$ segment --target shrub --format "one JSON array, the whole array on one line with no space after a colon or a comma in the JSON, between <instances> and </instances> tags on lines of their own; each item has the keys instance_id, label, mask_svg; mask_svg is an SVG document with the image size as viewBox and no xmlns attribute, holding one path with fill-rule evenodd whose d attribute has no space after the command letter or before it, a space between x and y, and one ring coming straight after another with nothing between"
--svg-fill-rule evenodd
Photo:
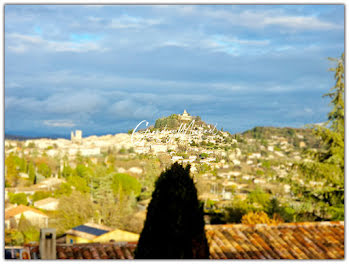
<instances>
[{"instance_id":1,"label":"shrub","mask_svg":"<svg viewBox=\"0 0 349 264\"><path fill-rule=\"evenodd\" d=\"M27 205L28 203L27 197L25 193L20 193L16 194L10 193L9 196L10 203L20 205L20 204Z\"/></svg>"},{"instance_id":2,"label":"shrub","mask_svg":"<svg viewBox=\"0 0 349 264\"><path fill-rule=\"evenodd\" d=\"M241 220L242 224L274 224L283 223L283 220L279 215L275 213L273 216L273 218L269 218L267 214L265 212L261 211L257 212L250 212L244 215Z\"/></svg>"}]
</instances>

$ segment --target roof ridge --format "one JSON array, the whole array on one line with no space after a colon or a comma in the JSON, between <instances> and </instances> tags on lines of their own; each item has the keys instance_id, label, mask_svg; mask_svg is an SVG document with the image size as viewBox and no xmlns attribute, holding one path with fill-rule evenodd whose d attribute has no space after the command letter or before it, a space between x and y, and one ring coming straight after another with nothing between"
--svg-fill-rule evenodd
<instances>
[{"instance_id":1,"label":"roof ridge","mask_svg":"<svg viewBox=\"0 0 349 264\"><path fill-rule=\"evenodd\" d=\"M209 225L205 225L205 228L209 229L221 227L237 227L235 228L244 227L257 227L255 228L262 227L266 227L266 226L271 227L275 227L302 226L309 226L326 225L333 226L344 225L344 221L320 221L318 222L297 222L287 223L269 224L265 223L251 224L233 223L227 224Z\"/></svg>"}]
</instances>

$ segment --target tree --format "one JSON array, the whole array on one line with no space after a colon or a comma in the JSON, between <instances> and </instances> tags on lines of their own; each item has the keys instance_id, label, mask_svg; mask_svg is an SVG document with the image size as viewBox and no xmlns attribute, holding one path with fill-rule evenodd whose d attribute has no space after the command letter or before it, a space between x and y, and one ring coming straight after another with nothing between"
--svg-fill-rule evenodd
<instances>
[{"instance_id":1,"label":"tree","mask_svg":"<svg viewBox=\"0 0 349 264\"><path fill-rule=\"evenodd\" d=\"M52 172L50 167L45 163L40 163L38 166L38 173L42 174L45 178L47 178L51 177Z\"/></svg>"},{"instance_id":2,"label":"tree","mask_svg":"<svg viewBox=\"0 0 349 264\"><path fill-rule=\"evenodd\" d=\"M328 115L328 120L326 123L330 128L319 126L315 127L315 133L320 136L322 140L325 144L325 151L318 153L317 157L318 161L339 166L344 174L344 52L340 59L328 58L331 60L337 62L337 68L330 68L330 71L334 71L335 75L336 83L334 87L330 89L330 92L322 96L325 97L330 97L331 99L330 105L332 105L332 109Z\"/></svg>"},{"instance_id":3,"label":"tree","mask_svg":"<svg viewBox=\"0 0 349 264\"><path fill-rule=\"evenodd\" d=\"M313 162L304 162L300 164L300 171L307 177L312 180L322 180L326 182L325 187L312 190L309 196L316 202L327 205L328 215L333 215L325 218L344 219L344 133L344 52L340 59L328 58L337 63L337 68L330 68L330 70L335 72L334 77L336 81L335 86L331 88L329 93L325 94L324 97L330 97L332 109L328 115L328 120L325 126L315 126L313 129L314 134L320 137L322 142L323 148L316 152L308 152L313 158Z\"/></svg>"},{"instance_id":4,"label":"tree","mask_svg":"<svg viewBox=\"0 0 349 264\"><path fill-rule=\"evenodd\" d=\"M281 218L285 220L285 222L291 222L293 221L295 216L295 212L293 208L286 206L281 206L279 203L278 199L275 197L273 197L270 201L270 202L266 209L266 213L267 213L269 217L273 217L275 213L281 216Z\"/></svg>"},{"instance_id":5,"label":"tree","mask_svg":"<svg viewBox=\"0 0 349 264\"><path fill-rule=\"evenodd\" d=\"M14 187L17 186L20 176L19 178L19 173L17 169L17 167L19 167L17 163L18 157L14 155L11 153L10 155L6 157L5 162L5 178L9 185L14 186Z\"/></svg>"},{"instance_id":6,"label":"tree","mask_svg":"<svg viewBox=\"0 0 349 264\"><path fill-rule=\"evenodd\" d=\"M16 194L10 193L9 196L10 203L20 205L20 204L27 205L28 203L27 197L25 193L20 193Z\"/></svg>"},{"instance_id":7,"label":"tree","mask_svg":"<svg viewBox=\"0 0 349 264\"><path fill-rule=\"evenodd\" d=\"M5 245L13 246L14 245L23 245L24 241L24 239L23 234L16 229L5 229L5 237L4 239Z\"/></svg>"},{"instance_id":8,"label":"tree","mask_svg":"<svg viewBox=\"0 0 349 264\"><path fill-rule=\"evenodd\" d=\"M29 220L28 221L22 213L18 225L18 231L22 233L24 239L24 243L35 242L39 241L40 231L39 233L39 228L31 224Z\"/></svg>"},{"instance_id":9,"label":"tree","mask_svg":"<svg viewBox=\"0 0 349 264\"><path fill-rule=\"evenodd\" d=\"M38 191L34 193L32 197L32 202L34 202L47 198L52 196L52 193L47 191Z\"/></svg>"},{"instance_id":10,"label":"tree","mask_svg":"<svg viewBox=\"0 0 349 264\"><path fill-rule=\"evenodd\" d=\"M29 179L32 184L34 184L36 174L35 172L35 168L33 163L31 161L28 166L28 173Z\"/></svg>"},{"instance_id":11,"label":"tree","mask_svg":"<svg viewBox=\"0 0 349 264\"><path fill-rule=\"evenodd\" d=\"M54 192L54 197L58 198L64 195L70 195L72 193L72 189L70 184L66 183L62 183Z\"/></svg>"},{"instance_id":12,"label":"tree","mask_svg":"<svg viewBox=\"0 0 349 264\"><path fill-rule=\"evenodd\" d=\"M266 208L268 205L270 201L270 195L262 190L262 189L257 187L256 189L249 193L248 197L248 201L252 204L256 203L263 207L261 208Z\"/></svg>"},{"instance_id":13,"label":"tree","mask_svg":"<svg viewBox=\"0 0 349 264\"><path fill-rule=\"evenodd\" d=\"M78 191L82 193L89 193L90 191L89 183L88 183L87 179L80 177L76 175L69 176L67 180L67 183L73 187Z\"/></svg>"},{"instance_id":14,"label":"tree","mask_svg":"<svg viewBox=\"0 0 349 264\"><path fill-rule=\"evenodd\" d=\"M190 168L189 164L185 169L176 162L168 169L162 173L155 183L155 189L152 195L152 199L148 207L147 216L135 253L135 259L180 259L203 258L209 258L209 253L208 246L204 228L203 209L198 200L197 193L193 180L189 174Z\"/></svg>"},{"instance_id":15,"label":"tree","mask_svg":"<svg viewBox=\"0 0 349 264\"><path fill-rule=\"evenodd\" d=\"M138 191L133 188L132 184L128 185L129 181L124 182L118 178L117 185L113 184L113 182L116 178L118 174L104 172L96 178L97 187L93 195L93 199L96 204L96 213L95 218L99 223L99 221L108 226L121 228L128 230L132 224L130 224L133 214L136 209L136 199L134 193L139 193L140 187ZM122 174L127 179L131 179L131 183L135 180L138 187L138 181L134 178L126 174Z\"/></svg>"},{"instance_id":16,"label":"tree","mask_svg":"<svg viewBox=\"0 0 349 264\"><path fill-rule=\"evenodd\" d=\"M136 178L133 177L127 174L121 173L115 173L112 178L112 182L111 185L112 189L114 192L114 194L117 194L121 189L123 193L129 195L132 193L137 196L140 194L141 190L141 185Z\"/></svg>"},{"instance_id":17,"label":"tree","mask_svg":"<svg viewBox=\"0 0 349 264\"><path fill-rule=\"evenodd\" d=\"M333 58L329 58L329 60L334 61L338 64L336 68L331 68L328 70L335 72L335 76L336 83L334 87L329 91L333 91L324 95L324 97L328 96L332 99L331 103L333 107L332 111L328 115L329 122L331 122L331 129L335 132L337 132L344 135L344 92L345 87L344 84L344 64L345 58L343 53L340 59Z\"/></svg>"},{"instance_id":18,"label":"tree","mask_svg":"<svg viewBox=\"0 0 349 264\"><path fill-rule=\"evenodd\" d=\"M69 196L65 196L61 197L58 206L58 212L57 212L59 227L58 225L59 231L63 231L90 221L93 216L94 211L93 204L88 195L82 194L77 191L73 191Z\"/></svg>"}]
</instances>

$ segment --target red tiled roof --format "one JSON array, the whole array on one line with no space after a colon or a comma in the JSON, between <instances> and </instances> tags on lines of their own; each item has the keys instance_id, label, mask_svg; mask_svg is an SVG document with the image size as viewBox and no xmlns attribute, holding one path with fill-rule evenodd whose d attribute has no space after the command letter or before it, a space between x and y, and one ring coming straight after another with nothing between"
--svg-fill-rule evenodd
<instances>
[{"instance_id":1,"label":"red tiled roof","mask_svg":"<svg viewBox=\"0 0 349 264\"><path fill-rule=\"evenodd\" d=\"M209 243L211 259L344 259L344 222L315 222L272 224L268 224L246 225L242 224L208 225L205 226L207 239ZM67 244L57 245L57 259L133 259L137 242L118 242L116 243L103 243ZM33 259L33 253L38 251L38 246L31 246L30 250Z\"/></svg>"},{"instance_id":2,"label":"red tiled roof","mask_svg":"<svg viewBox=\"0 0 349 264\"><path fill-rule=\"evenodd\" d=\"M306 222L304 223L289 223L273 225L262 224L252 225L237 224L225 225L206 225L206 234L210 247L210 258L213 259L344 259L344 222Z\"/></svg>"},{"instance_id":3,"label":"red tiled roof","mask_svg":"<svg viewBox=\"0 0 349 264\"><path fill-rule=\"evenodd\" d=\"M112 243L97 243L75 244L64 244L56 246L57 259L134 259L134 251L137 245L137 242L116 242ZM30 249L32 259L36 259L39 252L39 246L31 246Z\"/></svg>"},{"instance_id":4,"label":"red tiled roof","mask_svg":"<svg viewBox=\"0 0 349 264\"><path fill-rule=\"evenodd\" d=\"M19 214L21 214L27 211L31 211L35 213L40 214L44 216L49 217L44 213L42 212L37 209L33 208L23 205L19 205L19 206L9 209L5 211L5 220L6 220Z\"/></svg>"}]
</instances>

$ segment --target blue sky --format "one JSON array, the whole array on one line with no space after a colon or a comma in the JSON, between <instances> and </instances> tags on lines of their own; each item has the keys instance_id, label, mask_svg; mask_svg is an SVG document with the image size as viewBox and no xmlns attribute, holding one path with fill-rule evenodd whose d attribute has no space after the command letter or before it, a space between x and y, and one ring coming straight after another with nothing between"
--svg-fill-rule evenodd
<instances>
[{"instance_id":1,"label":"blue sky","mask_svg":"<svg viewBox=\"0 0 349 264\"><path fill-rule=\"evenodd\" d=\"M29 5L5 5L5 132L20 135L43 136L56 135L69 136L71 130L82 129L85 135L125 132L133 128L144 118L153 124L157 118L186 110L193 115L199 115L206 121L233 133L240 132L258 126L283 126L300 127L306 124L326 121L329 100L321 97L334 85L333 73L327 71L332 65L326 57L339 57L344 50L344 5L149 5L145 6Z\"/></svg>"}]
</instances>

